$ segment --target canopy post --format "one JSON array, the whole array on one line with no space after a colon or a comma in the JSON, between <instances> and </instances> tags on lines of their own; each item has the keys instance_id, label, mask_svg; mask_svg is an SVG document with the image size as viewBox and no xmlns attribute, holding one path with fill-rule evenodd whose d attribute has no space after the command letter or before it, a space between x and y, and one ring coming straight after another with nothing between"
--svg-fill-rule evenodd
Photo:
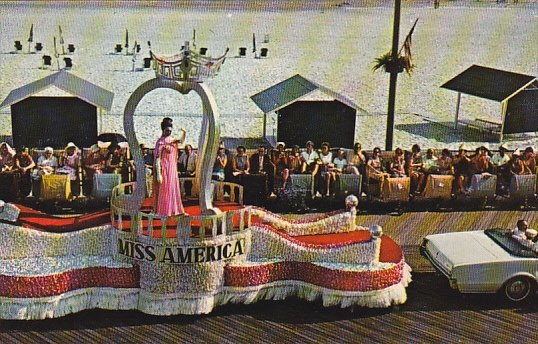
<instances>
[{"instance_id":1,"label":"canopy post","mask_svg":"<svg viewBox=\"0 0 538 344\"><path fill-rule=\"evenodd\" d=\"M457 130L458 128L458 121L459 113L461 98L461 92L458 92L457 99L455 115L454 125L454 129Z\"/></svg>"},{"instance_id":2,"label":"canopy post","mask_svg":"<svg viewBox=\"0 0 538 344\"><path fill-rule=\"evenodd\" d=\"M263 117L263 138L266 139L266 127L267 117L267 113L264 112Z\"/></svg>"},{"instance_id":3,"label":"canopy post","mask_svg":"<svg viewBox=\"0 0 538 344\"><path fill-rule=\"evenodd\" d=\"M506 116L508 104L508 100L503 100L505 101L501 102L501 113L502 119L501 126L500 139L501 144L503 140L503 135L504 127Z\"/></svg>"}]
</instances>

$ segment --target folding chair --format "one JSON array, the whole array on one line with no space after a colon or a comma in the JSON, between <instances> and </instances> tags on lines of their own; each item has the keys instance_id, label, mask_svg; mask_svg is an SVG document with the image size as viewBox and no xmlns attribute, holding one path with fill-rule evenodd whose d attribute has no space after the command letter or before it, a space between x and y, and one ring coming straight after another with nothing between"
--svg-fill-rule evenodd
<instances>
[{"instance_id":1,"label":"folding chair","mask_svg":"<svg viewBox=\"0 0 538 344\"><path fill-rule=\"evenodd\" d=\"M41 69L45 69L51 66L52 57L48 55L44 55L42 56L43 64L41 68Z\"/></svg>"},{"instance_id":2,"label":"folding chair","mask_svg":"<svg viewBox=\"0 0 538 344\"><path fill-rule=\"evenodd\" d=\"M67 69L71 69L73 67L72 60L71 58L66 57L64 58L65 68Z\"/></svg>"},{"instance_id":3,"label":"folding chair","mask_svg":"<svg viewBox=\"0 0 538 344\"><path fill-rule=\"evenodd\" d=\"M41 183L40 200L56 200L65 201L71 199L72 195L71 190L71 181L69 175L56 174L45 175L45 174L41 176Z\"/></svg>"},{"instance_id":4,"label":"folding chair","mask_svg":"<svg viewBox=\"0 0 538 344\"><path fill-rule=\"evenodd\" d=\"M526 205L528 198L534 198L535 194L537 175L513 175L511 181L509 190L510 198L515 200L524 199Z\"/></svg>"},{"instance_id":5,"label":"folding chair","mask_svg":"<svg viewBox=\"0 0 538 344\"><path fill-rule=\"evenodd\" d=\"M99 199L108 199L111 197L113 188L121 183L121 175L115 174L104 173L102 174L94 174L93 178L93 182L92 197Z\"/></svg>"},{"instance_id":6,"label":"folding chair","mask_svg":"<svg viewBox=\"0 0 538 344\"><path fill-rule=\"evenodd\" d=\"M385 178L382 183L381 192L381 197L382 201L387 202L405 202L409 201L410 195L410 177L402 177L400 178Z\"/></svg>"},{"instance_id":7,"label":"folding chair","mask_svg":"<svg viewBox=\"0 0 538 344\"><path fill-rule=\"evenodd\" d=\"M14 41L14 46L17 52L22 51L22 47L23 49L22 45L20 41Z\"/></svg>"},{"instance_id":8,"label":"folding chair","mask_svg":"<svg viewBox=\"0 0 538 344\"><path fill-rule=\"evenodd\" d=\"M40 42L36 43L35 48L36 51L40 51L44 48L43 47L42 43L38 43Z\"/></svg>"},{"instance_id":9,"label":"folding chair","mask_svg":"<svg viewBox=\"0 0 538 344\"><path fill-rule=\"evenodd\" d=\"M268 48L261 48L260 55L260 57L267 57L268 52Z\"/></svg>"},{"instance_id":10,"label":"folding chair","mask_svg":"<svg viewBox=\"0 0 538 344\"><path fill-rule=\"evenodd\" d=\"M339 195L344 196L351 194L353 194L360 198L361 193L362 175L346 174L342 174L338 176L338 191Z\"/></svg>"},{"instance_id":11,"label":"folding chair","mask_svg":"<svg viewBox=\"0 0 538 344\"><path fill-rule=\"evenodd\" d=\"M430 174L427 178L424 190L421 197L425 199L444 199L449 200L452 196L452 185L454 180L454 176L450 175L440 175Z\"/></svg>"},{"instance_id":12,"label":"folding chair","mask_svg":"<svg viewBox=\"0 0 538 344\"><path fill-rule=\"evenodd\" d=\"M246 57L246 47L240 47L239 50L239 57Z\"/></svg>"},{"instance_id":13,"label":"folding chair","mask_svg":"<svg viewBox=\"0 0 538 344\"><path fill-rule=\"evenodd\" d=\"M200 55L204 55L205 56L207 52L208 48L204 47L200 48Z\"/></svg>"},{"instance_id":14,"label":"folding chair","mask_svg":"<svg viewBox=\"0 0 538 344\"><path fill-rule=\"evenodd\" d=\"M75 48L74 44L68 44L68 52L72 54L73 53L75 52Z\"/></svg>"},{"instance_id":15,"label":"folding chair","mask_svg":"<svg viewBox=\"0 0 538 344\"><path fill-rule=\"evenodd\" d=\"M123 49L122 45L120 44L116 44L115 48L115 52L117 53L121 53Z\"/></svg>"},{"instance_id":16,"label":"folding chair","mask_svg":"<svg viewBox=\"0 0 538 344\"><path fill-rule=\"evenodd\" d=\"M471 185L469 189L469 198L485 198L487 201L487 198L493 198L495 195L497 183L497 176L489 174L484 175L480 174L474 174L471 179Z\"/></svg>"},{"instance_id":17,"label":"folding chair","mask_svg":"<svg viewBox=\"0 0 538 344\"><path fill-rule=\"evenodd\" d=\"M151 68L151 66L152 58L150 57L148 58L144 58L143 60L143 64L144 68Z\"/></svg>"}]
</instances>

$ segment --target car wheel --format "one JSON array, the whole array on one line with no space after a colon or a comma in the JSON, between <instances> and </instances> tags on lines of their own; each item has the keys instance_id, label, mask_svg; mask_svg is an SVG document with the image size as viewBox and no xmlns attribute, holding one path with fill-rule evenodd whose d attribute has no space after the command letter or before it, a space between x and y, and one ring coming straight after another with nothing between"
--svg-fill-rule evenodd
<instances>
[{"instance_id":1,"label":"car wheel","mask_svg":"<svg viewBox=\"0 0 538 344\"><path fill-rule=\"evenodd\" d=\"M535 285L533 281L528 278L524 277L514 277L505 283L504 288L504 293L506 297L509 301L519 303L527 300L534 295Z\"/></svg>"}]
</instances>

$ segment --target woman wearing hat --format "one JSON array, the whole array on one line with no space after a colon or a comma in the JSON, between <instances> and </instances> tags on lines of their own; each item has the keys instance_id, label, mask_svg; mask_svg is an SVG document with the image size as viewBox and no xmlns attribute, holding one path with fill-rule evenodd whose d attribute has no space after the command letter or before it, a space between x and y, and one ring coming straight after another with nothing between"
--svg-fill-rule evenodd
<instances>
[{"instance_id":1,"label":"woman wearing hat","mask_svg":"<svg viewBox=\"0 0 538 344\"><path fill-rule=\"evenodd\" d=\"M7 171L11 170L13 164L13 160L15 153L15 152L10 146L7 142L2 142L0 145L0 172Z\"/></svg>"},{"instance_id":2,"label":"woman wearing hat","mask_svg":"<svg viewBox=\"0 0 538 344\"><path fill-rule=\"evenodd\" d=\"M65 174L69 175L71 183L71 189L77 193L78 185L76 182L80 165L80 158L77 146L73 142L69 142L65 148L60 158L59 165L61 166L55 171L60 174Z\"/></svg>"},{"instance_id":3,"label":"woman wearing hat","mask_svg":"<svg viewBox=\"0 0 538 344\"><path fill-rule=\"evenodd\" d=\"M162 134L156 143L154 152L155 156L153 189L154 197L153 206L155 214L159 216L168 216L184 214L184 209L182 204L177 165L178 161L178 145L184 141L186 134L185 130L181 128L182 135L180 139L175 139L171 137L173 127L171 118L164 118L161 123Z\"/></svg>"}]
</instances>

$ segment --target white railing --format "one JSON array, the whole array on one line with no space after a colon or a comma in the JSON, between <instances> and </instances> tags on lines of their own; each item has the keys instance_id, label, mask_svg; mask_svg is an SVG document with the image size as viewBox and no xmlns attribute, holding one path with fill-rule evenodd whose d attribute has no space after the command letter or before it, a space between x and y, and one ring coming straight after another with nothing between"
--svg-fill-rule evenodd
<instances>
[{"instance_id":1,"label":"white railing","mask_svg":"<svg viewBox=\"0 0 538 344\"><path fill-rule=\"evenodd\" d=\"M214 215L201 215L197 216L185 215L162 217L151 212L137 211L130 210L128 206L131 197L130 193L136 188L136 182L119 184L112 190L111 205L111 221L114 227L121 231L128 230L133 237L139 236L155 237L155 231L160 229L162 241L166 241L170 231L174 232L175 238L181 242L198 241L210 239L222 235L228 235L246 230L251 222L251 212L249 207L228 211ZM239 190L239 199L242 203L242 187L236 184L223 182L214 182L217 187L216 198L224 200L224 186L230 186L231 190L230 200L235 201L235 190ZM125 216L131 223L128 228L124 228ZM175 223L175 228L168 228L170 223ZM184 177L183 182L189 179ZM234 227L234 219L237 225Z\"/></svg>"}]
</instances>

